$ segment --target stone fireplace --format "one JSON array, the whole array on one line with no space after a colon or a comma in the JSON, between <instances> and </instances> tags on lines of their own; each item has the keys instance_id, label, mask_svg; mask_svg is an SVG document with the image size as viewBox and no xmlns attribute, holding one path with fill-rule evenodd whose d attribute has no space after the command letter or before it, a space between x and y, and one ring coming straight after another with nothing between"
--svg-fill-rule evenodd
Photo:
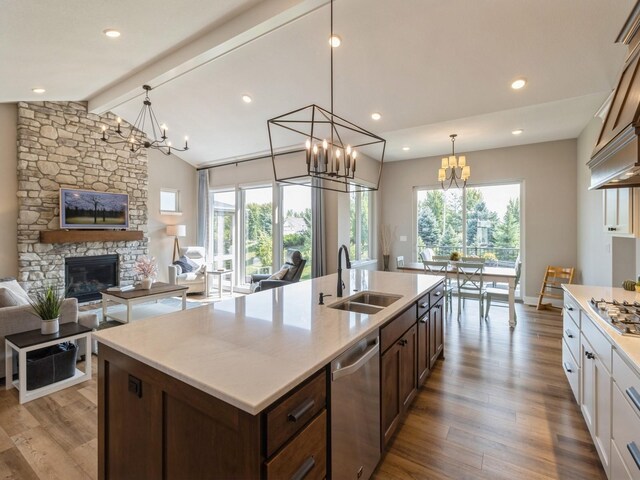
<instances>
[{"instance_id":1,"label":"stone fireplace","mask_svg":"<svg viewBox=\"0 0 640 480\"><path fill-rule=\"evenodd\" d=\"M29 290L51 284L64 287L67 259L78 257L117 255L119 277L119 285L133 284L136 278L133 268L137 258L148 253L147 218L148 176L146 151L131 152L124 146L113 146L102 141L101 125L116 129L116 116L110 113L100 116L88 113L86 103L70 102L19 102L18 107L18 187L19 207L18 230L18 278ZM145 232L143 239L134 241L102 241L63 243L40 243L40 231L60 229L59 216L59 191L61 187L129 194L129 229ZM131 127L123 121L123 129Z\"/></svg>"}]
</instances>

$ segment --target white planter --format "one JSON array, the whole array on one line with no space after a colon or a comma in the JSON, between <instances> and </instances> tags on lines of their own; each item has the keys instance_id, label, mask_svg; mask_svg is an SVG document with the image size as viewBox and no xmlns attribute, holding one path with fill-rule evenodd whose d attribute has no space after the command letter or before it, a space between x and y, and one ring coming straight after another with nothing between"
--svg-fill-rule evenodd
<instances>
[{"instance_id":1,"label":"white planter","mask_svg":"<svg viewBox=\"0 0 640 480\"><path fill-rule=\"evenodd\" d=\"M141 281L141 288L144 289L148 290L151 289L151 288L153 281L151 278L143 278Z\"/></svg>"},{"instance_id":2,"label":"white planter","mask_svg":"<svg viewBox=\"0 0 640 480\"><path fill-rule=\"evenodd\" d=\"M59 316L58 318L47 320L42 320L41 325L41 334L45 335L49 335L53 334L58 333L59 329Z\"/></svg>"}]
</instances>

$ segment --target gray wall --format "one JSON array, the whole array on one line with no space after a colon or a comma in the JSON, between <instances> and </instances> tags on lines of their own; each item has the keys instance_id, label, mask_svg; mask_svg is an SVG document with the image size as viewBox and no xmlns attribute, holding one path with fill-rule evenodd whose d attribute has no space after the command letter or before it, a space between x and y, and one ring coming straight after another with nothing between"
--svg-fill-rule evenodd
<instances>
[{"instance_id":1,"label":"gray wall","mask_svg":"<svg viewBox=\"0 0 640 480\"><path fill-rule=\"evenodd\" d=\"M8 276L17 277L18 273L17 242L17 225L18 209L17 186L17 107L15 103L0 103L0 232L0 278Z\"/></svg>"},{"instance_id":2,"label":"gray wall","mask_svg":"<svg viewBox=\"0 0 640 480\"><path fill-rule=\"evenodd\" d=\"M577 222L576 191L576 140L566 140L473 152L465 152L472 174L469 186L522 181L522 210L523 290L529 302L537 296L546 266L550 264L568 266L575 266L577 261L576 248ZM394 241L391 258L400 255L415 261L413 250L413 187L426 186L436 186L437 170L441 161L439 157L387 163L384 168L381 194L382 223L397 227L397 236L407 236L407 242Z\"/></svg>"},{"instance_id":3,"label":"gray wall","mask_svg":"<svg viewBox=\"0 0 640 480\"><path fill-rule=\"evenodd\" d=\"M148 221L149 249L150 255L156 258L158 266L158 281L168 281L168 267L172 262L174 238L166 235L166 226L172 224L186 224L187 237L178 239L181 247L195 245L197 222L197 174L195 168L174 155L167 156L156 150L149 149L148 156L149 185L148 190ZM179 190L179 199L182 215L160 215L160 190L163 188L175 189Z\"/></svg>"}]
</instances>

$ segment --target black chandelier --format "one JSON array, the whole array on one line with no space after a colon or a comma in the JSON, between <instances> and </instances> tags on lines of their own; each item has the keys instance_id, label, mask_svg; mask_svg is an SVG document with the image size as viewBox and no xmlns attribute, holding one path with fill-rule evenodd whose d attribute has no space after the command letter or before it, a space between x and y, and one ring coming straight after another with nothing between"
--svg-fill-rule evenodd
<instances>
[{"instance_id":1,"label":"black chandelier","mask_svg":"<svg viewBox=\"0 0 640 480\"><path fill-rule=\"evenodd\" d=\"M455 184L456 188L464 188L470 175L470 166L466 164L466 156L462 155L458 157L455 154L455 141L458 134L451 134L450 136L452 144L452 153L450 156L442 158L441 167L438 172L438 180L441 184L442 188L446 191ZM457 184L460 179L461 184Z\"/></svg>"},{"instance_id":2,"label":"black chandelier","mask_svg":"<svg viewBox=\"0 0 640 480\"><path fill-rule=\"evenodd\" d=\"M331 105L329 111L315 104L303 107L273 118L267 121L271 155L275 180L281 183L304 184L316 188L341 192L357 192L378 190L380 182L386 144L384 139L339 116L334 113L334 60L332 40L336 38L333 29L333 0L331 0L330 7L330 78L330 97ZM276 132L285 139L287 146L279 148L275 145ZM290 149L291 144L298 144L301 148ZM356 177L357 172L364 172L362 176Z\"/></svg>"},{"instance_id":3,"label":"black chandelier","mask_svg":"<svg viewBox=\"0 0 640 480\"><path fill-rule=\"evenodd\" d=\"M151 105L149 96L149 92L152 88L148 85L143 85L145 96L142 107L129 133L125 133L121 128L122 119L117 117L117 128L115 131L119 138L112 139L107 137L108 130L106 126L102 125L102 140L108 144L119 145L126 145L131 152L135 152L143 148L153 148L158 150L166 155L170 155L174 151L182 152L188 150L188 137L185 137L183 148L178 148L173 146L167 135L167 126L159 123ZM153 135L153 139L149 139L145 131L148 124Z\"/></svg>"}]
</instances>

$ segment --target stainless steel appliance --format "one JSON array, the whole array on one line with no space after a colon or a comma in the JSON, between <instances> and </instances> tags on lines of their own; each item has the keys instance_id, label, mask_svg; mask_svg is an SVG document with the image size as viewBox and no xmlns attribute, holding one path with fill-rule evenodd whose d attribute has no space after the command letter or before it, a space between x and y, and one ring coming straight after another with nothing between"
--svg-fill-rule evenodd
<instances>
[{"instance_id":1,"label":"stainless steel appliance","mask_svg":"<svg viewBox=\"0 0 640 480\"><path fill-rule=\"evenodd\" d=\"M380 458L380 414L379 339L376 332L362 340L331 362L331 471L333 480L354 479L368 479L372 474Z\"/></svg>"},{"instance_id":2,"label":"stainless steel appliance","mask_svg":"<svg viewBox=\"0 0 640 480\"><path fill-rule=\"evenodd\" d=\"M615 300L607 301L603 299L599 300L592 298L590 302L591 308L597 315L614 328L621 334L631 336L640 337L640 303L624 301L620 302Z\"/></svg>"}]
</instances>

